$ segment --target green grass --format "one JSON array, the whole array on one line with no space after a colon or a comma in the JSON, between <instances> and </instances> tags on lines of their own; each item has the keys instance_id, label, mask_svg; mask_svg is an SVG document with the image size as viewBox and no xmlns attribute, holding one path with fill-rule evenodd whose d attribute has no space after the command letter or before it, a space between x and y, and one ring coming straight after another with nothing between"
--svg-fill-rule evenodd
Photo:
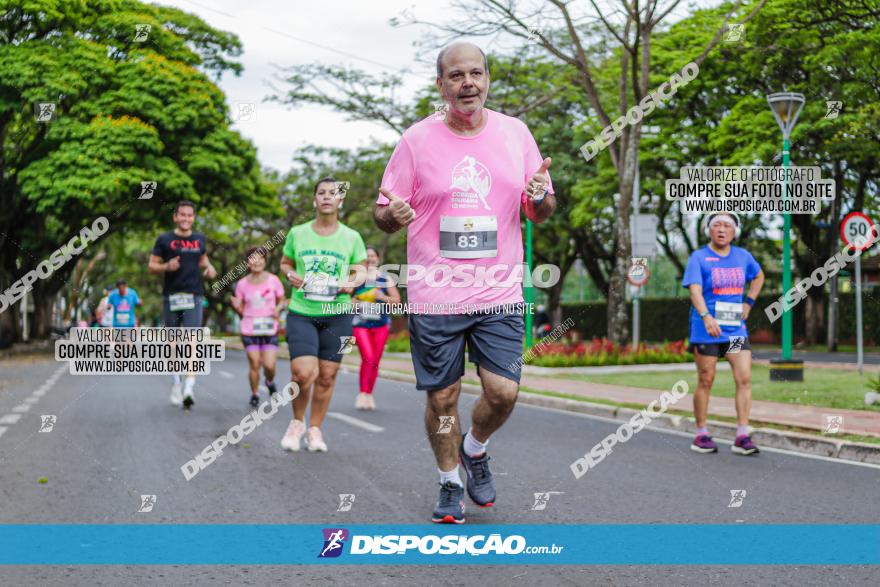
<instances>
[{"instance_id":1,"label":"green grass","mask_svg":"<svg viewBox=\"0 0 880 587\"><path fill-rule=\"evenodd\" d=\"M762 365L754 365L752 376L753 399L786 403L846 409L880 411L880 406L864 406L864 395L868 388L869 375L860 375L855 371L818 368L805 369L805 382L769 382L769 367ZM686 371L629 373L596 375L567 375L566 378L598 383L656 389L669 389L678 380L685 379L693 392L697 380L695 367ZM723 397L734 397L735 388L731 371L718 371L711 395Z\"/></svg>"},{"instance_id":2,"label":"green grass","mask_svg":"<svg viewBox=\"0 0 880 587\"><path fill-rule=\"evenodd\" d=\"M794 351L827 352L827 345L821 344L811 345L798 346L793 349ZM838 344L838 352L843 353L855 353L857 349L855 344ZM781 351L780 345L764 344L752 344L753 349L766 350L772 350ZM880 347L867 345L863 347L864 353L880 353Z\"/></svg>"}]
</instances>

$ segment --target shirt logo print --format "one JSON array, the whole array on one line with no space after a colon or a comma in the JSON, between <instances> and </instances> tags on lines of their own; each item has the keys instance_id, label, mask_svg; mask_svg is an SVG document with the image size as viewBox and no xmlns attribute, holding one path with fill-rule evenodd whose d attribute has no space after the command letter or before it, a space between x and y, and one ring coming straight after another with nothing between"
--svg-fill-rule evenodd
<instances>
[{"instance_id":1,"label":"shirt logo print","mask_svg":"<svg viewBox=\"0 0 880 587\"><path fill-rule=\"evenodd\" d=\"M745 283L745 275L742 268L712 268L711 274L712 280L712 292L716 295L721 295L742 294Z\"/></svg>"},{"instance_id":2,"label":"shirt logo print","mask_svg":"<svg viewBox=\"0 0 880 587\"><path fill-rule=\"evenodd\" d=\"M465 156L452 170L450 189L454 190L452 194L453 208L478 208L477 202L480 202L485 210L491 210L486 198L491 190L491 175L486 167L472 156Z\"/></svg>"}]
</instances>

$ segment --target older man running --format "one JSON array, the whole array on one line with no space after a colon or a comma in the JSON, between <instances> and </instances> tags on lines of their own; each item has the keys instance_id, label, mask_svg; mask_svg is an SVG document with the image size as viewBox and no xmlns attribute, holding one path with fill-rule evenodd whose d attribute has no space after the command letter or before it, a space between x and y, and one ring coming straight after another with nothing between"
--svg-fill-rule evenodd
<instances>
[{"instance_id":1,"label":"older man running","mask_svg":"<svg viewBox=\"0 0 880 587\"><path fill-rule=\"evenodd\" d=\"M497 498L486 449L491 435L502 426L514 408L518 393L524 326L522 312L508 308L523 301L520 271L523 255L520 210L533 222L544 222L557 206L547 170L552 160L542 158L528 127L519 120L484 108L491 80L484 51L469 43L454 43L438 54L436 85L447 107L444 116L430 116L406 130L385 170L374 215L377 226L389 234L407 226L408 264L428 269L408 279L409 330L417 388L427 392L425 423L440 475L440 497L432 516L434 523L464 523L463 487L459 472L459 461L466 471L468 496L481 507L491 506ZM466 343L471 361L477 365L483 392L473 409L470 431L462 438L457 409Z\"/></svg>"}]
</instances>

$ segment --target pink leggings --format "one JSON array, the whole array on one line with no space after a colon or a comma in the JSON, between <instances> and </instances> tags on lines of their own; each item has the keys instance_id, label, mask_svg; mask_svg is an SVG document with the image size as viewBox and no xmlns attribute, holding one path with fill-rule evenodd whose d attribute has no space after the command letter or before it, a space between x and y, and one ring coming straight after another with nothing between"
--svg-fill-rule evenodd
<instances>
[{"instance_id":1,"label":"pink leggings","mask_svg":"<svg viewBox=\"0 0 880 587\"><path fill-rule=\"evenodd\" d=\"M372 394L378 374L379 364L389 333L390 325L372 328L354 327L353 333L361 355L361 361L359 381L361 392Z\"/></svg>"}]
</instances>

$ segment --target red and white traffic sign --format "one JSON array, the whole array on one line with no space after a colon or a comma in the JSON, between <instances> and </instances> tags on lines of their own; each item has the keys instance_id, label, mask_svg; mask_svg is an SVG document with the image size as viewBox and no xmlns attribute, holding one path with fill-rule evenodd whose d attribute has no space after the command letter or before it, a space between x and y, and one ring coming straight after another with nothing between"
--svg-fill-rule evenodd
<instances>
[{"instance_id":1,"label":"red and white traffic sign","mask_svg":"<svg viewBox=\"0 0 880 587\"><path fill-rule=\"evenodd\" d=\"M632 258L630 267L628 271L627 278L628 282L634 286L639 287L643 286L648 282L650 275L650 271L647 265L647 258Z\"/></svg>"},{"instance_id":2,"label":"red and white traffic sign","mask_svg":"<svg viewBox=\"0 0 880 587\"><path fill-rule=\"evenodd\" d=\"M842 221L840 228L841 237L847 245L857 250L865 250L869 248L876 242L878 235L873 233L873 222L868 216L861 212L850 212Z\"/></svg>"}]
</instances>

